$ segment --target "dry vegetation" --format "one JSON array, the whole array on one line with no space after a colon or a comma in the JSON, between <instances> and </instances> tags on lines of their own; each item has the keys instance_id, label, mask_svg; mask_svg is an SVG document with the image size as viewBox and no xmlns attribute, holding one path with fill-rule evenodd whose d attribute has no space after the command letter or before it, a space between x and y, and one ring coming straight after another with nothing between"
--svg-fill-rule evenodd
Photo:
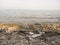
<instances>
[{"instance_id":1,"label":"dry vegetation","mask_svg":"<svg viewBox=\"0 0 60 45\"><path fill-rule=\"evenodd\" d=\"M8 33L15 31L19 31L23 29L27 30L25 29L30 30L43 30L47 31L48 29L48 31L53 30L57 31L55 30L60 31L60 24L58 23L47 23L37 24L39 23L31 24L23 25L13 24L7 23L9 24L2 24L1 22L0 26L0 30L3 31L7 32Z\"/></svg>"},{"instance_id":2,"label":"dry vegetation","mask_svg":"<svg viewBox=\"0 0 60 45\"><path fill-rule=\"evenodd\" d=\"M0 24L0 30L4 31L8 33L15 31L19 31L21 28L21 26L16 24Z\"/></svg>"}]
</instances>

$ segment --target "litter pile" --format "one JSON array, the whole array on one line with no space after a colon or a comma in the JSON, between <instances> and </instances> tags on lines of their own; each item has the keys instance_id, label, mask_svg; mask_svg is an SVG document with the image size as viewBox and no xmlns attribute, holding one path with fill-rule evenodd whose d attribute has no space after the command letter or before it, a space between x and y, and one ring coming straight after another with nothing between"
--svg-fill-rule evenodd
<instances>
[{"instance_id":1,"label":"litter pile","mask_svg":"<svg viewBox=\"0 0 60 45\"><path fill-rule=\"evenodd\" d=\"M23 25L11 24L0 24L0 45L60 45L60 32L59 34L60 28L60 24L58 23L44 23L40 24L36 23L34 24Z\"/></svg>"}]
</instances>

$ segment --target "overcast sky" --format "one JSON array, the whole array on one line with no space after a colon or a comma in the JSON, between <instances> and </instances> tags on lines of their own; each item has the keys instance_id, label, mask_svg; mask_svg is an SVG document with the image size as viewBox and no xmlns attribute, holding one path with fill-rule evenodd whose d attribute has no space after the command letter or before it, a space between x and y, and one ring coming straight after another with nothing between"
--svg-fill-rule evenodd
<instances>
[{"instance_id":1,"label":"overcast sky","mask_svg":"<svg viewBox=\"0 0 60 45\"><path fill-rule=\"evenodd\" d=\"M60 10L60 0L0 0L0 9L22 9L35 10Z\"/></svg>"}]
</instances>

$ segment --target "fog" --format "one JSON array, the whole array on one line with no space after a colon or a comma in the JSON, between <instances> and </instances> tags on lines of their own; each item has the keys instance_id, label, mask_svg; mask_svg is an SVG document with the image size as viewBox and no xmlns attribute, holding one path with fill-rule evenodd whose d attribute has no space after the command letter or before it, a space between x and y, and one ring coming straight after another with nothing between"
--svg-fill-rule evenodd
<instances>
[{"instance_id":1,"label":"fog","mask_svg":"<svg viewBox=\"0 0 60 45\"><path fill-rule=\"evenodd\" d=\"M14 9L16 10L0 10L0 22L12 22L16 23L17 21L17 23L21 22L25 23L23 22L29 23L27 22L31 23L29 22L35 22L33 23L38 22L60 22L60 10L18 10Z\"/></svg>"},{"instance_id":2,"label":"fog","mask_svg":"<svg viewBox=\"0 0 60 45\"><path fill-rule=\"evenodd\" d=\"M60 0L0 0L0 9L20 9L33 10L60 10Z\"/></svg>"}]
</instances>

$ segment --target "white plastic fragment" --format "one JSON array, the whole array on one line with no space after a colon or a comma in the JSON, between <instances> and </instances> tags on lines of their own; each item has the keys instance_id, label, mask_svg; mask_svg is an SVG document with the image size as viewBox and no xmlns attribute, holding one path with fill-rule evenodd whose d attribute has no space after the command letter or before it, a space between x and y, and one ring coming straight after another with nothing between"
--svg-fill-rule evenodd
<instances>
[{"instance_id":1,"label":"white plastic fragment","mask_svg":"<svg viewBox=\"0 0 60 45\"><path fill-rule=\"evenodd\" d=\"M31 36L33 38L43 35L41 34L35 34Z\"/></svg>"},{"instance_id":2,"label":"white plastic fragment","mask_svg":"<svg viewBox=\"0 0 60 45\"><path fill-rule=\"evenodd\" d=\"M33 32L29 32L29 34L33 35L34 33Z\"/></svg>"}]
</instances>

